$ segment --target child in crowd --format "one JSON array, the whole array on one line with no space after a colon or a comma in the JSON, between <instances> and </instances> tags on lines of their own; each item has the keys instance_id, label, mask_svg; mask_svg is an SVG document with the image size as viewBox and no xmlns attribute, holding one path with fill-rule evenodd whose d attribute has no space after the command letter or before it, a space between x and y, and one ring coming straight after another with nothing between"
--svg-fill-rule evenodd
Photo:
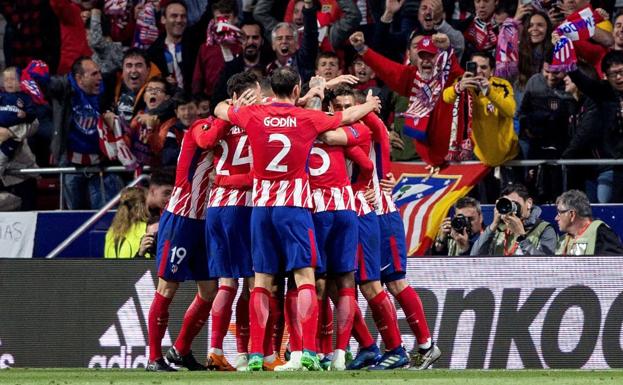
<instances>
[{"instance_id":1,"label":"child in crowd","mask_svg":"<svg viewBox=\"0 0 623 385\"><path fill-rule=\"evenodd\" d=\"M159 138L159 134L161 123L156 112L170 97L170 87L166 81L160 77L152 77L147 82L143 96L143 100L145 104L145 109L138 112L137 116L132 119L126 141L131 151L136 158L139 165L143 166L147 165L154 166L160 165L161 157L162 144Z\"/></svg>"},{"instance_id":2,"label":"child in crowd","mask_svg":"<svg viewBox=\"0 0 623 385\"><path fill-rule=\"evenodd\" d=\"M162 149L161 154L161 166L175 166L180 152L182 139L184 134L197 118L197 114L198 110L196 101L189 94L180 93L173 97L176 117L168 120L160 126L158 147Z\"/></svg>"},{"instance_id":3,"label":"child in crowd","mask_svg":"<svg viewBox=\"0 0 623 385\"><path fill-rule=\"evenodd\" d=\"M30 96L21 90L20 79L20 71L15 67L8 67L2 73L2 78L4 91L0 93L0 135L0 175L2 175L8 164L14 157L16 152L24 139L28 136L23 132L16 132L16 130L27 130L29 127L22 125L25 123L31 123L35 118L35 108Z\"/></svg>"}]
</instances>

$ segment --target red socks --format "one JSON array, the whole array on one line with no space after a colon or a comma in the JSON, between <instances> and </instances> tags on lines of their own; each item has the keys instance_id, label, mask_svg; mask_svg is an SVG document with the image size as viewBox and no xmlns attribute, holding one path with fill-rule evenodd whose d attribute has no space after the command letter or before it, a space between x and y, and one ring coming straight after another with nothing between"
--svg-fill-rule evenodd
<instances>
[{"instance_id":1,"label":"red socks","mask_svg":"<svg viewBox=\"0 0 623 385\"><path fill-rule=\"evenodd\" d=\"M203 299L197 294L185 313L181 330L174 345L179 354L183 356L189 353L193 339L198 334L208 318L211 310L212 302L208 302Z\"/></svg>"},{"instance_id":2,"label":"red socks","mask_svg":"<svg viewBox=\"0 0 623 385\"><path fill-rule=\"evenodd\" d=\"M263 342L263 352L264 356L268 356L273 354L273 337L275 325L277 320L276 318L278 310L278 299L272 296L271 296L269 300L269 314L267 320L265 334L266 332Z\"/></svg>"},{"instance_id":3,"label":"red socks","mask_svg":"<svg viewBox=\"0 0 623 385\"><path fill-rule=\"evenodd\" d=\"M249 309L251 346L250 351L251 354L263 354L264 350L264 346L263 345L266 334L266 327L269 315L269 311L270 293L267 289L259 287L255 287L251 293Z\"/></svg>"},{"instance_id":4,"label":"red socks","mask_svg":"<svg viewBox=\"0 0 623 385\"><path fill-rule=\"evenodd\" d=\"M318 299L318 308L319 312L318 317L318 327L317 331L318 335L318 348L317 352L325 354L330 354L333 350L332 342L333 330L333 310L330 303L330 299L328 297L323 300Z\"/></svg>"},{"instance_id":5,"label":"red socks","mask_svg":"<svg viewBox=\"0 0 623 385\"><path fill-rule=\"evenodd\" d=\"M421 300L417 293L411 286L407 286L404 290L399 293L396 297L405 314L407 321L417 340L418 345L427 344L431 338L429 328L426 319L425 314Z\"/></svg>"},{"instance_id":6,"label":"red socks","mask_svg":"<svg viewBox=\"0 0 623 385\"><path fill-rule=\"evenodd\" d=\"M336 344L336 349L346 350L350 337L353 326L355 314L355 308L358 308L355 296L355 288L344 288L339 290L338 294L337 315L337 322L338 328Z\"/></svg>"},{"instance_id":7,"label":"red socks","mask_svg":"<svg viewBox=\"0 0 623 385\"><path fill-rule=\"evenodd\" d=\"M311 284L305 284L298 287L297 310L297 315L302 332L302 345L303 349L313 352L316 352L316 341L318 312L318 305L315 286Z\"/></svg>"},{"instance_id":8,"label":"red socks","mask_svg":"<svg viewBox=\"0 0 623 385\"><path fill-rule=\"evenodd\" d=\"M371 309L375 323L383 339L386 350L392 350L401 345L401 336L398 328L396 310L385 291L382 291L368 302Z\"/></svg>"},{"instance_id":9,"label":"red socks","mask_svg":"<svg viewBox=\"0 0 623 385\"><path fill-rule=\"evenodd\" d=\"M212 321L211 340L210 347L220 349L222 350L223 346L223 341L227 333L232 313L232 306L236 295L236 291L233 287L225 286L220 286L217 294L214 300L212 308Z\"/></svg>"},{"instance_id":10,"label":"red socks","mask_svg":"<svg viewBox=\"0 0 623 385\"><path fill-rule=\"evenodd\" d=\"M237 349L238 353L248 353L248 348L250 335L249 324L249 299L241 295L238 300L236 307L236 337Z\"/></svg>"},{"instance_id":11,"label":"red socks","mask_svg":"<svg viewBox=\"0 0 623 385\"><path fill-rule=\"evenodd\" d=\"M297 309L298 291L295 289L289 289L286 295L285 304L285 321L288 328L290 349L292 351L302 351L302 340L301 329L297 314Z\"/></svg>"},{"instance_id":12,"label":"red socks","mask_svg":"<svg viewBox=\"0 0 623 385\"><path fill-rule=\"evenodd\" d=\"M148 335L150 352L149 355L149 360L154 361L162 357L162 350L161 343L167 328L169 315L168 310L170 304L173 298L167 298L156 292L152 303L150 309L148 317Z\"/></svg>"},{"instance_id":13,"label":"red socks","mask_svg":"<svg viewBox=\"0 0 623 385\"><path fill-rule=\"evenodd\" d=\"M354 310L354 317L352 331L352 335L357 341L361 347L369 347L375 343L366 324L360 309L357 305Z\"/></svg>"},{"instance_id":14,"label":"red socks","mask_svg":"<svg viewBox=\"0 0 623 385\"><path fill-rule=\"evenodd\" d=\"M270 307L271 315L274 319L271 339L273 346L272 350L279 354L281 351L281 347L282 343L285 324L283 314L284 316L284 310L283 291L278 291L278 297L271 297Z\"/></svg>"}]
</instances>

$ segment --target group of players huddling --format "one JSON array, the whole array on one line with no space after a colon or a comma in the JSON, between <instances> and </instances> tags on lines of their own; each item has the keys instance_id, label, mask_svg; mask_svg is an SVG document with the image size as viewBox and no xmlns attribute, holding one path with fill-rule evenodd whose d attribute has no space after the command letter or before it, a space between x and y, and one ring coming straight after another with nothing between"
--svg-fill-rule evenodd
<instances>
[{"instance_id":1,"label":"group of players huddling","mask_svg":"<svg viewBox=\"0 0 623 385\"><path fill-rule=\"evenodd\" d=\"M160 221L157 251L158 287L148 316L149 342L148 371L173 371L172 363L193 370L207 369L192 356L191 343L212 313L212 329L207 368L219 370L275 371L368 369L381 370L408 367L425 370L442 354L431 338L420 298L406 280L406 255L403 223L391 198L390 147L387 128L375 113L380 107L378 98L368 95L365 99L344 85L331 92L328 112L321 111L322 87L314 87L301 98L301 82L297 72L286 66L275 71L269 80L273 95L263 100L257 76L248 71L234 76L228 81L228 91L233 100L216 105L214 117L197 121L184 135L172 197ZM168 325L168 308L181 281L195 279L199 291L185 314L179 336L163 358L161 343ZM223 355L223 340L228 330L239 278L244 278L244 288L236 306L236 337L238 354L233 367ZM385 291L383 284L400 304L418 343L414 356L410 358L402 344L395 307ZM368 303L386 350L382 355L370 333L356 301L356 283ZM284 317L289 333L290 360L285 362L279 357ZM351 334L361 346L355 359L346 365L347 348ZM333 314L329 299L333 302L337 316L337 334L335 350L332 345ZM284 299L283 282L287 276L288 290ZM307 110L296 106L308 104Z\"/></svg>"}]
</instances>

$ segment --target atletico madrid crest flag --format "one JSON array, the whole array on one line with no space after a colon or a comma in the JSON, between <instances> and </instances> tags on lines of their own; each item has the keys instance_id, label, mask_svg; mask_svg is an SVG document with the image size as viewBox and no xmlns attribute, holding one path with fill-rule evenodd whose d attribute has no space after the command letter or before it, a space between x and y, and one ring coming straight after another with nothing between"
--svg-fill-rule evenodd
<instances>
[{"instance_id":1,"label":"atletico madrid crest flag","mask_svg":"<svg viewBox=\"0 0 623 385\"><path fill-rule=\"evenodd\" d=\"M395 162L392 165L392 171L397 180L393 193L393 199L401 213L405 230L407 251L409 256L422 255L430 248L442 222L455 202L460 198L466 195L488 172L489 168L482 164L454 164L445 168L437 175L429 177L429 173L425 166L411 163Z\"/></svg>"}]
</instances>

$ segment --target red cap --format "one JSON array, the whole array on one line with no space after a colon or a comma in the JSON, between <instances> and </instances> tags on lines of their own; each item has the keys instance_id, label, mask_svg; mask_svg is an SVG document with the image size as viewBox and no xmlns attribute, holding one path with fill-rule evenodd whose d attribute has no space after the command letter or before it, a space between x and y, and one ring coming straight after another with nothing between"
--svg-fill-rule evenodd
<instances>
[{"instance_id":1,"label":"red cap","mask_svg":"<svg viewBox=\"0 0 623 385\"><path fill-rule=\"evenodd\" d=\"M418 53L423 52L427 52L433 54L437 54L438 50L432 40L429 36L424 36L423 38L418 41L416 48Z\"/></svg>"}]
</instances>

